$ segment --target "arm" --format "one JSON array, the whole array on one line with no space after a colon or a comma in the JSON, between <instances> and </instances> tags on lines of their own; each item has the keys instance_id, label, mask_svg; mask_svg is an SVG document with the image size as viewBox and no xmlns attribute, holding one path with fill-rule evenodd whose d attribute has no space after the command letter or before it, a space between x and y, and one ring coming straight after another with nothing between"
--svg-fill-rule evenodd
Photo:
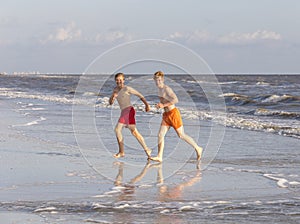
<instances>
[{"instance_id":1,"label":"arm","mask_svg":"<svg viewBox=\"0 0 300 224\"><path fill-rule=\"evenodd\" d=\"M115 88L110 98L109 99L109 105L112 105L113 104L115 99L118 95L117 89Z\"/></svg>"},{"instance_id":2,"label":"arm","mask_svg":"<svg viewBox=\"0 0 300 224\"><path fill-rule=\"evenodd\" d=\"M140 99L145 105L145 110L146 112L150 111L150 107L148 103L142 94L136 90L131 87L128 87L128 89L129 93L135 95L140 98Z\"/></svg>"},{"instance_id":3,"label":"arm","mask_svg":"<svg viewBox=\"0 0 300 224\"><path fill-rule=\"evenodd\" d=\"M157 108L163 108L168 107L177 103L178 103L178 99L176 95L170 87L166 86L165 91L164 89L165 93L165 97L167 98L164 98L160 97L160 103L157 104Z\"/></svg>"}]
</instances>

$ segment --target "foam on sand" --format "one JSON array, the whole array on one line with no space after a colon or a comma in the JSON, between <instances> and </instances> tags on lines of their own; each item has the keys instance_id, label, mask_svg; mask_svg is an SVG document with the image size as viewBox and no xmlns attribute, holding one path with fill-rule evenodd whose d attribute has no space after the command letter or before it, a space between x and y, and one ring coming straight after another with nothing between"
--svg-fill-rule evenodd
<instances>
[{"instance_id":1,"label":"foam on sand","mask_svg":"<svg viewBox=\"0 0 300 224\"><path fill-rule=\"evenodd\" d=\"M288 188L290 186L296 186L300 185L300 182L296 181L292 180L294 181L289 181L286 179L285 179L283 174L264 174L263 176L272 180L278 181L277 182L278 187L283 188Z\"/></svg>"}]
</instances>

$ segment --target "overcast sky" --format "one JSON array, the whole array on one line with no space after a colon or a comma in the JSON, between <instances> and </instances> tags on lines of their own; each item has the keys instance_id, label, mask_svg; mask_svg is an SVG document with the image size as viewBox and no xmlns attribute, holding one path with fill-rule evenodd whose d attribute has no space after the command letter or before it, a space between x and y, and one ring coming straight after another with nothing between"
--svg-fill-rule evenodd
<instances>
[{"instance_id":1,"label":"overcast sky","mask_svg":"<svg viewBox=\"0 0 300 224\"><path fill-rule=\"evenodd\" d=\"M156 0L11 0L1 0L0 15L0 71L8 73L26 71L76 73L82 73L92 60L104 52L120 44L141 39L159 39L173 41L185 46L195 52L203 58L215 73L300 73L300 1L296 0Z\"/></svg>"}]
</instances>

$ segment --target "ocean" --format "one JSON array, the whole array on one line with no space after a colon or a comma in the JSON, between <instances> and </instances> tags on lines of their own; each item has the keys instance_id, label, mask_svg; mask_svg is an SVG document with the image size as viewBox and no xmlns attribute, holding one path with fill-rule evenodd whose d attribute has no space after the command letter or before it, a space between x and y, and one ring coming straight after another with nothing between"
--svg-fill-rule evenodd
<instances>
[{"instance_id":1,"label":"ocean","mask_svg":"<svg viewBox=\"0 0 300 224\"><path fill-rule=\"evenodd\" d=\"M114 130L120 111L117 103L109 107L108 100L115 84L113 76L106 75L38 74L20 74L18 75L0 75L1 134L0 139L1 178L0 189L0 218L5 223L269 223L299 223L300 187L300 82L299 75L217 75L214 83L204 75L167 75L166 84L172 87L179 99L178 107L181 112L186 133L196 140L204 149L203 159L200 163L196 161L194 150L178 138L173 129L167 133L163 163L148 162L144 152L128 130L123 129L126 157L116 160L111 156L118 151ZM125 83L135 88L143 94L151 106L151 111L146 113L142 102L136 97L131 98L136 111L137 127L155 156L157 152L157 134L161 121L162 111L156 109L154 105L158 102L157 91L151 75L141 75L127 74Z\"/></svg>"}]
</instances>

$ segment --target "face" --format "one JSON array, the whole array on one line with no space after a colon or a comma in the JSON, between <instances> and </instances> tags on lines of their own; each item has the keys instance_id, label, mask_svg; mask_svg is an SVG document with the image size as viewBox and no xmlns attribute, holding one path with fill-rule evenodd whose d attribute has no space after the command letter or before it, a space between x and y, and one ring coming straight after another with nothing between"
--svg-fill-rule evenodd
<instances>
[{"instance_id":1,"label":"face","mask_svg":"<svg viewBox=\"0 0 300 224\"><path fill-rule=\"evenodd\" d=\"M120 76L116 77L115 81L118 87L123 87L124 85L124 77L123 76Z\"/></svg>"},{"instance_id":2,"label":"face","mask_svg":"<svg viewBox=\"0 0 300 224\"><path fill-rule=\"evenodd\" d=\"M157 87L159 88L163 88L164 84L164 78L162 77L156 77L154 80Z\"/></svg>"}]
</instances>

